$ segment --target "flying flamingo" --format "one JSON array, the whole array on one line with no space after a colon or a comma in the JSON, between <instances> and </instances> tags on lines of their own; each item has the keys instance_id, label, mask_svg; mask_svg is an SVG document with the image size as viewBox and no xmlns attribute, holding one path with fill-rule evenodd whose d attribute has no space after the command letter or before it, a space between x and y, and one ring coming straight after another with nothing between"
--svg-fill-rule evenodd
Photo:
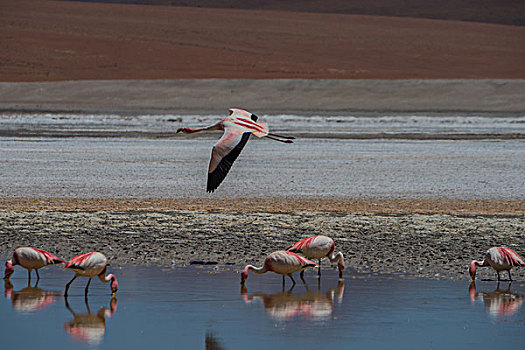
<instances>
[{"instance_id":1,"label":"flying flamingo","mask_svg":"<svg viewBox=\"0 0 525 350\"><path fill-rule=\"evenodd\" d=\"M37 277L37 281L40 279L38 269L48 265L65 263L65 261L44 250L32 247L18 247L13 253L12 260L8 260L5 265L6 266L4 279L9 279L14 272L14 266L19 265L28 270L28 285L31 281L31 270L35 270Z\"/></svg>"},{"instance_id":2,"label":"flying flamingo","mask_svg":"<svg viewBox=\"0 0 525 350\"><path fill-rule=\"evenodd\" d=\"M208 170L207 192L214 192L225 178L233 164L246 144L251 134L253 134L258 137L266 137L273 140L291 144L294 137L277 135L269 132L267 123L257 123L258 117L254 114L241 109L233 108L229 110L229 116L210 126L202 128L196 128L186 127L177 129L177 133L181 132L185 134L190 134L203 131L222 130L225 132L213 148Z\"/></svg>"},{"instance_id":3,"label":"flying flamingo","mask_svg":"<svg viewBox=\"0 0 525 350\"><path fill-rule=\"evenodd\" d=\"M67 297L69 288L72 282L78 277L89 277L89 280L85 288L85 293L86 299L88 294L88 290L92 277L98 276L101 281L105 283L111 281L111 289L113 297L118 289L118 283L116 277L112 274L105 275L107 270L108 265L106 256L98 252L91 252L78 255L72 258L64 267L72 270L76 273L72 280L66 285L64 296Z\"/></svg>"},{"instance_id":4,"label":"flying flamingo","mask_svg":"<svg viewBox=\"0 0 525 350\"><path fill-rule=\"evenodd\" d=\"M305 270L306 268L318 266L315 262L306 259L292 252L286 251L277 251L268 255L265 260L263 267L258 268L252 265L246 265L241 274L241 284L244 284L246 279L248 278L248 272L251 270L258 274L262 274L271 271L282 275L283 288L285 284L285 275L288 275L292 281L293 285L296 284L292 276L292 273Z\"/></svg>"},{"instance_id":5,"label":"flying flamingo","mask_svg":"<svg viewBox=\"0 0 525 350\"><path fill-rule=\"evenodd\" d=\"M500 282L500 271L507 271L509 276L509 280L512 281L510 270L514 267L521 266L525 266L523 259L513 250L509 248L505 247L492 247L486 252L484 260L482 261L473 260L470 265L469 270L470 275L473 281L475 280L476 272L476 266L483 267L490 266L497 272L498 280Z\"/></svg>"},{"instance_id":6,"label":"flying flamingo","mask_svg":"<svg viewBox=\"0 0 525 350\"><path fill-rule=\"evenodd\" d=\"M327 257L332 262L338 262L339 278L343 278L343 271L345 266L342 252L334 253L335 245L333 239L322 235L318 235L305 238L298 241L294 244L286 249L288 251L301 254L310 259L319 259L318 277L321 275L321 258ZM301 271L301 278L305 272Z\"/></svg>"}]
</instances>

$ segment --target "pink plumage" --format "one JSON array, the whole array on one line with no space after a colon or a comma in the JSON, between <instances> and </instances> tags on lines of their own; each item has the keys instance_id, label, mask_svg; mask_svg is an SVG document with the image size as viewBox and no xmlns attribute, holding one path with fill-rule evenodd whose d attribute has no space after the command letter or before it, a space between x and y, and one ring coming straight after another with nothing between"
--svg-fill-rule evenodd
<instances>
[{"instance_id":1,"label":"pink plumage","mask_svg":"<svg viewBox=\"0 0 525 350\"><path fill-rule=\"evenodd\" d=\"M111 282L110 286L113 294L118 290L118 283L115 276L112 274L105 275L107 270L108 265L106 256L98 252L90 252L75 256L65 265L64 269L70 269L76 273L72 280L66 285L65 296L67 296L70 284L78 277L88 277L89 279L88 283L85 289L85 294L87 297L90 282L93 277L98 276L101 281L105 283L107 282Z\"/></svg>"},{"instance_id":2,"label":"pink plumage","mask_svg":"<svg viewBox=\"0 0 525 350\"><path fill-rule=\"evenodd\" d=\"M30 283L31 277L31 271L34 269L37 275L37 281L39 278L38 269L48 265L64 263L65 261L44 250L32 247L18 247L13 253L12 260L8 260L5 265L6 266L4 279L8 279L14 272L14 266L19 265L28 270L28 278Z\"/></svg>"},{"instance_id":3,"label":"pink plumage","mask_svg":"<svg viewBox=\"0 0 525 350\"><path fill-rule=\"evenodd\" d=\"M286 143L292 143L293 137L279 135L270 133L266 123L257 123L258 117L254 114L244 110L235 108L229 109L229 116L210 126L202 128L195 128L187 127L178 129L176 133L181 132L185 134L190 134L205 131L219 130L224 131L223 135L213 147L208 169L207 192L213 192L222 182L247 142L251 134L257 137L266 137L270 139Z\"/></svg>"},{"instance_id":4,"label":"pink plumage","mask_svg":"<svg viewBox=\"0 0 525 350\"><path fill-rule=\"evenodd\" d=\"M513 250L507 247L492 247L486 252L484 260L482 261L473 260L470 265L469 270L470 275L473 281L475 280L476 272L476 267L484 267L489 266L493 268L497 273L498 281L500 280L500 271L508 271L509 279L512 281L510 270L515 267L525 266L523 259Z\"/></svg>"},{"instance_id":5,"label":"pink plumage","mask_svg":"<svg viewBox=\"0 0 525 350\"><path fill-rule=\"evenodd\" d=\"M291 246L286 249L289 251L299 253L310 259L319 259L319 266L318 275L320 275L320 271L321 259L327 257L330 261L338 264L339 278L343 278L343 272L345 267L344 262L344 258L342 252L335 254L335 242L329 237L321 235L317 235L301 239Z\"/></svg>"},{"instance_id":6,"label":"pink plumage","mask_svg":"<svg viewBox=\"0 0 525 350\"><path fill-rule=\"evenodd\" d=\"M279 274L283 275L283 286L285 282L284 276L288 275L295 286L295 282L291 274L298 271L302 271L310 267L315 267L319 265L312 261L311 261L292 252L286 251L277 251L268 255L265 260L263 267L258 268L252 265L246 265L241 274L241 284L243 284L248 277L248 273L250 270L259 274L265 273L270 271Z\"/></svg>"}]
</instances>

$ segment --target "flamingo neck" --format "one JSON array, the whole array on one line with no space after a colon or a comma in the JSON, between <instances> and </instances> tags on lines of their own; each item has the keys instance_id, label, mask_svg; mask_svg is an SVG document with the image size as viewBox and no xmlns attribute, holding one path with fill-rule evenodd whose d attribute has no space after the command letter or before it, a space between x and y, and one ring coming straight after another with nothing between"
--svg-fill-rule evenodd
<instances>
[{"instance_id":1,"label":"flamingo neck","mask_svg":"<svg viewBox=\"0 0 525 350\"><path fill-rule=\"evenodd\" d=\"M474 260L473 262L475 266L481 267L486 266L486 264L485 260L484 260L480 262L481 261Z\"/></svg>"},{"instance_id":2,"label":"flamingo neck","mask_svg":"<svg viewBox=\"0 0 525 350\"><path fill-rule=\"evenodd\" d=\"M258 274L262 274L267 272L268 270L266 266L266 265L262 267L256 267L252 265L247 265L245 268L246 275L250 269L251 270L256 273Z\"/></svg>"},{"instance_id":3,"label":"flamingo neck","mask_svg":"<svg viewBox=\"0 0 525 350\"><path fill-rule=\"evenodd\" d=\"M342 252L338 252L336 255L333 251L331 256L328 256L329 260L334 263L338 263L339 261L343 261L343 256Z\"/></svg>"},{"instance_id":4,"label":"flamingo neck","mask_svg":"<svg viewBox=\"0 0 525 350\"><path fill-rule=\"evenodd\" d=\"M113 274L109 274L105 276L104 277L104 273L98 276L101 281L105 283L109 282L115 279L115 276Z\"/></svg>"},{"instance_id":5,"label":"flamingo neck","mask_svg":"<svg viewBox=\"0 0 525 350\"><path fill-rule=\"evenodd\" d=\"M204 131L223 130L225 130L224 129L220 123L218 123L207 127L201 128L194 128L188 127L184 129L184 133L189 134L195 133L203 131Z\"/></svg>"},{"instance_id":6,"label":"flamingo neck","mask_svg":"<svg viewBox=\"0 0 525 350\"><path fill-rule=\"evenodd\" d=\"M473 260L470 265L469 268L469 273L473 281L474 279L475 281L476 271L476 267L488 266L488 264L486 261L486 260L481 261Z\"/></svg>"}]
</instances>

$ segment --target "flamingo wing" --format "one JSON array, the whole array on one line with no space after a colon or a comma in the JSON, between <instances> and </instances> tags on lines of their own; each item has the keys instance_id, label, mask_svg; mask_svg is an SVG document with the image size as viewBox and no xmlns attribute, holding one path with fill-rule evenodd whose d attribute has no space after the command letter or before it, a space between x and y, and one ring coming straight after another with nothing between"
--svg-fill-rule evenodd
<instances>
[{"instance_id":1,"label":"flamingo wing","mask_svg":"<svg viewBox=\"0 0 525 350\"><path fill-rule=\"evenodd\" d=\"M230 109L229 112L230 115L224 119L225 124L234 129L240 130L244 132L249 132L253 133L256 137L262 137L268 135L269 131L267 123L257 123L258 117L254 114L244 110L238 109Z\"/></svg>"},{"instance_id":2,"label":"flamingo wing","mask_svg":"<svg viewBox=\"0 0 525 350\"><path fill-rule=\"evenodd\" d=\"M64 267L64 269L70 268L72 269L85 270L86 266L84 265L88 258L90 258L94 253L95 252L91 252L89 253L84 253L76 256L71 259Z\"/></svg>"},{"instance_id":3,"label":"flamingo wing","mask_svg":"<svg viewBox=\"0 0 525 350\"><path fill-rule=\"evenodd\" d=\"M222 137L213 147L208 171L207 192L213 192L222 182L225 178L233 164L246 144L250 136L251 132L243 132L239 130L231 128L226 128Z\"/></svg>"},{"instance_id":4,"label":"flamingo wing","mask_svg":"<svg viewBox=\"0 0 525 350\"><path fill-rule=\"evenodd\" d=\"M40 254L46 259L48 265L49 264L56 264L65 263L65 261L50 253L44 250L36 248L33 247L32 249Z\"/></svg>"},{"instance_id":5,"label":"flamingo wing","mask_svg":"<svg viewBox=\"0 0 525 350\"><path fill-rule=\"evenodd\" d=\"M289 251L285 251L286 254L296 259L298 259L302 267L318 267L320 266L316 263L308 259L298 255L295 253Z\"/></svg>"},{"instance_id":6,"label":"flamingo wing","mask_svg":"<svg viewBox=\"0 0 525 350\"><path fill-rule=\"evenodd\" d=\"M498 263L501 264L505 264L511 266L525 266L525 264L519 255L513 250L509 248L505 247L498 247L499 256L499 260Z\"/></svg>"},{"instance_id":7,"label":"flamingo wing","mask_svg":"<svg viewBox=\"0 0 525 350\"><path fill-rule=\"evenodd\" d=\"M291 246L286 249L288 251L295 253L302 252L302 249L307 248L308 248L311 243L317 236L312 236L310 237L304 238L298 241Z\"/></svg>"}]
</instances>

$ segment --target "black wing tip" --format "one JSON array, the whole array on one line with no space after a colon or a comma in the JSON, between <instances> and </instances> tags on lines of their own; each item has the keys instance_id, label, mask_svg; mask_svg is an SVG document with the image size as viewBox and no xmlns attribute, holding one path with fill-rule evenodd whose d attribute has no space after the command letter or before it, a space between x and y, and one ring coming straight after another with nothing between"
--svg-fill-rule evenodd
<instances>
[{"instance_id":1,"label":"black wing tip","mask_svg":"<svg viewBox=\"0 0 525 350\"><path fill-rule=\"evenodd\" d=\"M238 145L227 155L220 161L215 170L208 174L207 187L207 192L210 193L217 189L226 177L235 161L243 148L247 142L252 132L246 132L242 134L242 138Z\"/></svg>"},{"instance_id":2,"label":"black wing tip","mask_svg":"<svg viewBox=\"0 0 525 350\"><path fill-rule=\"evenodd\" d=\"M255 122L257 122L258 118L258 116L252 113L251 115L251 119Z\"/></svg>"},{"instance_id":3,"label":"black wing tip","mask_svg":"<svg viewBox=\"0 0 525 350\"><path fill-rule=\"evenodd\" d=\"M72 265L68 267L68 268L80 270L85 270L85 268L79 265L75 264Z\"/></svg>"}]
</instances>

